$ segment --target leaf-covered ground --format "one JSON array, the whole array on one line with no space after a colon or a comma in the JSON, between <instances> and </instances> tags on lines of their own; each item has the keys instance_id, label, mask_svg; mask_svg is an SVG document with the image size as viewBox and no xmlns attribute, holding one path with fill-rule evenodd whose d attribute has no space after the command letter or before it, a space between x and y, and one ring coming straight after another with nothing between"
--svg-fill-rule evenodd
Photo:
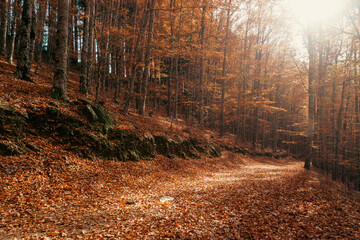
<instances>
[{"instance_id":1,"label":"leaf-covered ground","mask_svg":"<svg viewBox=\"0 0 360 240\"><path fill-rule=\"evenodd\" d=\"M87 161L53 146L45 153L0 159L2 164L0 175L0 239L169 239L356 239L360 239L360 212L358 196L314 171L305 172L302 167L302 163L290 160L272 160L264 158L255 159L226 152L223 157L215 159L184 160L160 158L150 162L126 163L107 161Z\"/></svg>"}]
</instances>

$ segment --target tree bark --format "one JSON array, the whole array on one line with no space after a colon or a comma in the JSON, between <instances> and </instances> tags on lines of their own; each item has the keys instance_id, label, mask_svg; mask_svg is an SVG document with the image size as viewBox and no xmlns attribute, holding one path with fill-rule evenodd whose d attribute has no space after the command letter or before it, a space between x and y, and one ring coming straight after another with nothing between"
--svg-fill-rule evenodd
<instances>
[{"instance_id":1,"label":"tree bark","mask_svg":"<svg viewBox=\"0 0 360 240\"><path fill-rule=\"evenodd\" d=\"M58 1L58 16L57 31L56 40L55 63L55 69L53 82L53 86L51 94L51 97L55 99L61 99L65 101L69 101L67 94L66 84L67 80L67 71L68 49L68 35L69 27L68 29L69 15L69 0Z\"/></svg>"},{"instance_id":2,"label":"tree bark","mask_svg":"<svg viewBox=\"0 0 360 240\"><path fill-rule=\"evenodd\" d=\"M35 6L35 2L32 9L31 25L30 34L30 46L29 55L30 61L29 59L30 66L29 64L29 69L31 69L31 63L33 62L35 47L36 38L37 26L37 18Z\"/></svg>"},{"instance_id":3,"label":"tree bark","mask_svg":"<svg viewBox=\"0 0 360 240\"><path fill-rule=\"evenodd\" d=\"M28 81L33 82L30 77L30 68L29 68L31 64L30 59L30 55L31 45L30 38L32 19L32 10L34 6L34 0L24 0L23 7L22 16L22 20L19 31L19 40L18 53L17 60L18 58L17 67L13 77Z\"/></svg>"},{"instance_id":4,"label":"tree bark","mask_svg":"<svg viewBox=\"0 0 360 240\"><path fill-rule=\"evenodd\" d=\"M1 14L2 14L1 18L0 37L0 56L6 56L6 42L7 38L8 20L8 11L9 13L8 4L8 0L1 0L0 2L1 10L2 8Z\"/></svg>"},{"instance_id":5,"label":"tree bark","mask_svg":"<svg viewBox=\"0 0 360 240\"><path fill-rule=\"evenodd\" d=\"M225 85L226 81L225 79L227 74L226 71L227 58L228 46L229 33L230 21L230 14L231 0L229 0L228 4L229 4L227 11L226 30L225 38L224 43L223 62L222 75L222 79L221 98L221 103L220 122L220 136L223 137L225 132L224 125L224 115L225 95Z\"/></svg>"},{"instance_id":6,"label":"tree bark","mask_svg":"<svg viewBox=\"0 0 360 240\"><path fill-rule=\"evenodd\" d=\"M146 106L148 82L150 76L149 71L151 61L150 56L151 56L152 46L151 47L153 37L154 19L155 11L154 9L156 0L151 0L150 7L150 12L149 27L148 34L147 45L145 53L145 68L143 78L143 86L141 94L141 101L139 114L144 115Z\"/></svg>"},{"instance_id":7,"label":"tree bark","mask_svg":"<svg viewBox=\"0 0 360 240\"><path fill-rule=\"evenodd\" d=\"M140 45L144 35L144 31L146 28L148 24L148 19L149 9L147 8L148 2L150 0L146 0L143 15L142 23L139 30L138 35L133 51L133 56L131 70L132 75L131 76L129 84L129 88L125 98L125 102L123 111L126 115L128 112L133 100L134 94L135 81L137 73L137 55L139 51Z\"/></svg>"},{"instance_id":8,"label":"tree bark","mask_svg":"<svg viewBox=\"0 0 360 240\"><path fill-rule=\"evenodd\" d=\"M183 0L181 0L180 5L179 22L179 26L177 34L177 55L175 61L175 90L174 103L174 107L173 112L174 112L173 116L175 120L176 119L178 118L178 109L177 104L178 106L179 92L179 86L180 82L179 77L179 65L181 50L180 42L182 26L182 20L183 16L182 12L183 4Z\"/></svg>"},{"instance_id":9,"label":"tree bark","mask_svg":"<svg viewBox=\"0 0 360 240\"><path fill-rule=\"evenodd\" d=\"M79 91L83 94L87 94L89 90L88 87L88 81L89 83L88 74L89 69L88 67L90 59L89 44L90 41L93 41L89 38L90 26L90 22L91 6L88 0L85 7L85 15L83 25L83 43L81 55L81 64L80 83L80 87Z\"/></svg>"},{"instance_id":10,"label":"tree bark","mask_svg":"<svg viewBox=\"0 0 360 240\"><path fill-rule=\"evenodd\" d=\"M11 64L13 64L13 60L15 51L15 46L17 30L18 26L17 21L18 23L18 19L20 8L21 0L17 0L13 2L13 6L12 8L13 14L11 22L11 30L10 47L8 57L8 62Z\"/></svg>"},{"instance_id":11,"label":"tree bark","mask_svg":"<svg viewBox=\"0 0 360 240\"><path fill-rule=\"evenodd\" d=\"M312 151L314 128L315 106L315 74L316 64L315 47L314 38L312 30L311 29L309 33L308 31L308 48L309 60L308 83L308 121L307 132L306 155L304 167L304 168L309 170L311 166L312 156Z\"/></svg>"},{"instance_id":12,"label":"tree bark","mask_svg":"<svg viewBox=\"0 0 360 240\"><path fill-rule=\"evenodd\" d=\"M34 59L37 63L36 69L35 72L37 71L39 65L42 60L42 56L44 39L44 31L46 24L46 12L48 1L44 0L40 0L42 1L38 1L39 11L38 9L37 28L38 36L36 37L35 44L34 55Z\"/></svg>"},{"instance_id":13,"label":"tree bark","mask_svg":"<svg viewBox=\"0 0 360 240\"><path fill-rule=\"evenodd\" d=\"M171 117L172 110L171 105L172 107L172 82L174 66L174 58L171 54L170 59L170 61L168 81L168 87L167 96L168 100L167 105L167 111L168 117ZM170 0L170 27L171 31L170 42L171 47L173 46L174 38L174 25L175 21L174 16L174 10L175 0Z\"/></svg>"},{"instance_id":14,"label":"tree bark","mask_svg":"<svg viewBox=\"0 0 360 240\"><path fill-rule=\"evenodd\" d=\"M199 120L200 128L204 128L204 106L205 102L204 91L205 71L205 36L206 20L207 4L207 0L203 0L202 3L202 12L201 21L200 38L201 52L200 73L200 81L199 85L200 93L200 99L199 116Z\"/></svg>"}]
</instances>

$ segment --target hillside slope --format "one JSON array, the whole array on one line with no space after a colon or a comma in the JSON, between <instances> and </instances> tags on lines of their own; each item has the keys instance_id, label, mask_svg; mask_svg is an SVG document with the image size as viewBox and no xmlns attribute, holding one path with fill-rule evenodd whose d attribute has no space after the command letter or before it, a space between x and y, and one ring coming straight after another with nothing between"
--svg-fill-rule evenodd
<instances>
[{"instance_id":1,"label":"hillside slope","mask_svg":"<svg viewBox=\"0 0 360 240\"><path fill-rule=\"evenodd\" d=\"M5 61L0 61L0 68L0 111L2 116L0 132L1 138L0 155L18 155L33 151L37 152L47 148L39 139L47 139L48 143L62 145L65 150L79 153L80 157L93 159L97 158L119 160L123 161L132 160L136 161L155 158L159 154L169 157L198 158L202 156L219 156L221 152L218 145L225 142L212 142L216 135L210 131L201 131L194 127L189 126L181 120L172 121L159 112L155 112L152 116L141 116L135 113L125 115L120 112L121 106L109 100L98 103L93 100L93 96L84 96L78 93L77 75L72 73L68 86L71 103L62 102L50 98L51 84L51 70L44 66L33 78L37 84L26 82L12 77L15 66L8 65ZM110 96L102 96L103 100Z\"/></svg>"},{"instance_id":2,"label":"hillside slope","mask_svg":"<svg viewBox=\"0 0 360 240\"><path fill-rule=\"evenodd\" d=\"M11 77L15 68L0 60L0 238L5 239L98 239L108 238L113 239L172 239L225 238L229 239L248 238L292 238L325 236L330 237L345 236L351 238L359 237L359 205L346 195L343 188L329 184L327 179L313 172L305 173L300 163L289 157L279 158L256 157L244 146L232 146L232 136L220 139L216 133L190 126L181 120L173 121L160 112L155 112L150 116L143 117L133 113L124 116L119 110L119 105L110 101L100 104L78 93L77 75L71 72L69 84L69 95L73 102L66 103L49 98L51 87L51 70L44 66L33 78L38 84L28 83ZM83 111L90 106L95 115Z\"/></svg>"}]
</instances>

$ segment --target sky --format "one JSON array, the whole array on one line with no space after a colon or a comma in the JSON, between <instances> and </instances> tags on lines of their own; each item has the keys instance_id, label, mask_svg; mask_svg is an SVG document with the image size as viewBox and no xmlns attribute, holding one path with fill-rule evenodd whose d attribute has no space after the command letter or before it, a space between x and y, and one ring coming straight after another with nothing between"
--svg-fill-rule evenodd
<instances>
[{"instance_id":1,"label":"sky","mask_svg":"<svg viewBox=\"0 0 360 240\"><path fill-rule=\"evenodd\" d=\"M341 21L343 15L350 0L282 0L282 4L285 10L287 11L289 19L291 22L293 37L293 44L298 51L300 55L306 54L305 44L303 39L304 31L307 27L328 26L337 22Z\"/></svg>"}]
</instances>

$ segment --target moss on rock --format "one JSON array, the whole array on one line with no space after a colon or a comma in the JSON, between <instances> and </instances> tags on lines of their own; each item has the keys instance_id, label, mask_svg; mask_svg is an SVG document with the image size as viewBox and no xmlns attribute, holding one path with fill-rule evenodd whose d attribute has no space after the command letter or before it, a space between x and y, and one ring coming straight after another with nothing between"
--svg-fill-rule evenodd
<instances>
[{"instance_id":1,"label":"moss on rock","mask_svg":"<svg viewBox=\"0 0 360 240\"><path fill-rule=\"evenodd\" d=\"M58 108L54 107L47 107L46 110L46 114L52 117L56 117L60 116L60 110Z\"/></svg>"}]
</instances>

